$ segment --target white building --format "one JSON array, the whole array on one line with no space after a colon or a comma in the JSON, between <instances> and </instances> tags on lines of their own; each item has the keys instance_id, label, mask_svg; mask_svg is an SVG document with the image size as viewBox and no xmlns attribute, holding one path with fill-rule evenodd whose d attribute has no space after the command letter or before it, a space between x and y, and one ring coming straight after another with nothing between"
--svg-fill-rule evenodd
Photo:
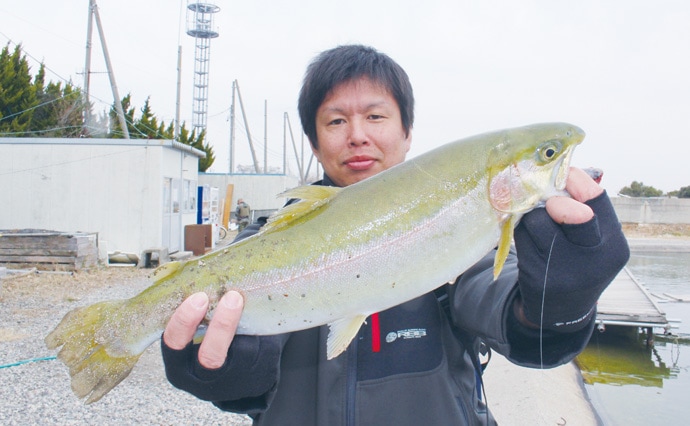
<instances>
[{"instance_id":1,"label":"white building","mask_svg":"<svg viewBox=\"0 0 690 426\"><path fill-rule=\"evenodd\" d=\"M97 232L99 237L99 256L102 260L110 253L117 251L139 255L145 250L157 247L167 247L170 253L184 249L184 226L196 223L198 170L198 161L206 153L174 141L164 140L12 138L0 138L0 229L41 229L65 232Z\"/></svg>"}]
</instances>

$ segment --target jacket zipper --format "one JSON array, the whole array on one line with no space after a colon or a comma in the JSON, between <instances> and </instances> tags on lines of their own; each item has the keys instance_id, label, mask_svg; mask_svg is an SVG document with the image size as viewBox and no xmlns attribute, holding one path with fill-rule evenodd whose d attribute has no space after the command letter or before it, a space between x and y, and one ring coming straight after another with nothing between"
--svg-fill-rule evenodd
<instances>
[{"instance_id":1,"label":"jacket zipper","mask_svg":"<svg viewBox=\"0 0 690 426\"><path fill-rule=\"evenodd\" d=\"M346 400L346 426L356 426L356 395L357 373L358 335L353 340L347 351L347 377Z\"/></svg>"}]
</instances>

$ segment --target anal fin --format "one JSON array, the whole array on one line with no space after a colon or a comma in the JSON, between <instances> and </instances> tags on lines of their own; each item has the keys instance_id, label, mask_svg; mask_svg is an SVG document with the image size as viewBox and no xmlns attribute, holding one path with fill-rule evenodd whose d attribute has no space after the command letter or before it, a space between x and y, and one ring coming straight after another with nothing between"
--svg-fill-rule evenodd
<instances>
[{"instance_id":1,"label":"anal fin","mask_svg":"<svg viewBox=\"0 0 690 426\"><path fill-rule=\"evenodd\" d=\"M357 315L357 316L340 319L329 324L329 334L327 340L327 359L332 359L336 357L346 350L350 343L357 334L361 326L366 319L367 315Z\"/></svg>"}]
</instances>

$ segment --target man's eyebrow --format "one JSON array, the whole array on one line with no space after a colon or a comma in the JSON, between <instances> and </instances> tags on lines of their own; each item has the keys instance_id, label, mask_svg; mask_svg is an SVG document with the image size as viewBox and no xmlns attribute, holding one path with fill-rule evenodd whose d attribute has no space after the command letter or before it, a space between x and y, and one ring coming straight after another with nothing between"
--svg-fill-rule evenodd
<instances>
[{"instance_id":1,"label":"man's eyebrow","mask_svg":"<svg viewBox=\"0 0 690 426\"><path fill-rule=\"evenodd\" d=\"M373 102L365 106L364 110L368 110L374 108L382 106L385 106L389 104L389 102L382 100L383 101ZM330 112L344 112L344 109L336 106L332 106L331 107L327 107L323 110L325 111Z\"/></svg>"}]
</instances>

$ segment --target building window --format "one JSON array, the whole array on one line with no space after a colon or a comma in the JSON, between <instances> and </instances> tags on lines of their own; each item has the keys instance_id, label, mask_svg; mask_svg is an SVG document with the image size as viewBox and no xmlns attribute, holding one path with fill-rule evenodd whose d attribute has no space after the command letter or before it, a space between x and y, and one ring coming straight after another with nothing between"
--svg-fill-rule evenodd
<instances>
[{"instance_id":1,"label":"building window","mask_svg":"<svg viewBox=\"0 0 690 426\"><path fill-rule=\"evenodd\" d=\"M172 178L163 178L163 211L166 215L171 213L171 200Z\"/></svg>"},{"instance_id":2,"label":"building window","mask_svg":"<svg viewBox=\"0 0 690 426\"><path fill-rule=\"evenodd\" d=\"M188 213L196 211L197 197L197 185L196 181L189 180L185 179L183 182L183 212Z\"/></svg>"}]
</instances>

